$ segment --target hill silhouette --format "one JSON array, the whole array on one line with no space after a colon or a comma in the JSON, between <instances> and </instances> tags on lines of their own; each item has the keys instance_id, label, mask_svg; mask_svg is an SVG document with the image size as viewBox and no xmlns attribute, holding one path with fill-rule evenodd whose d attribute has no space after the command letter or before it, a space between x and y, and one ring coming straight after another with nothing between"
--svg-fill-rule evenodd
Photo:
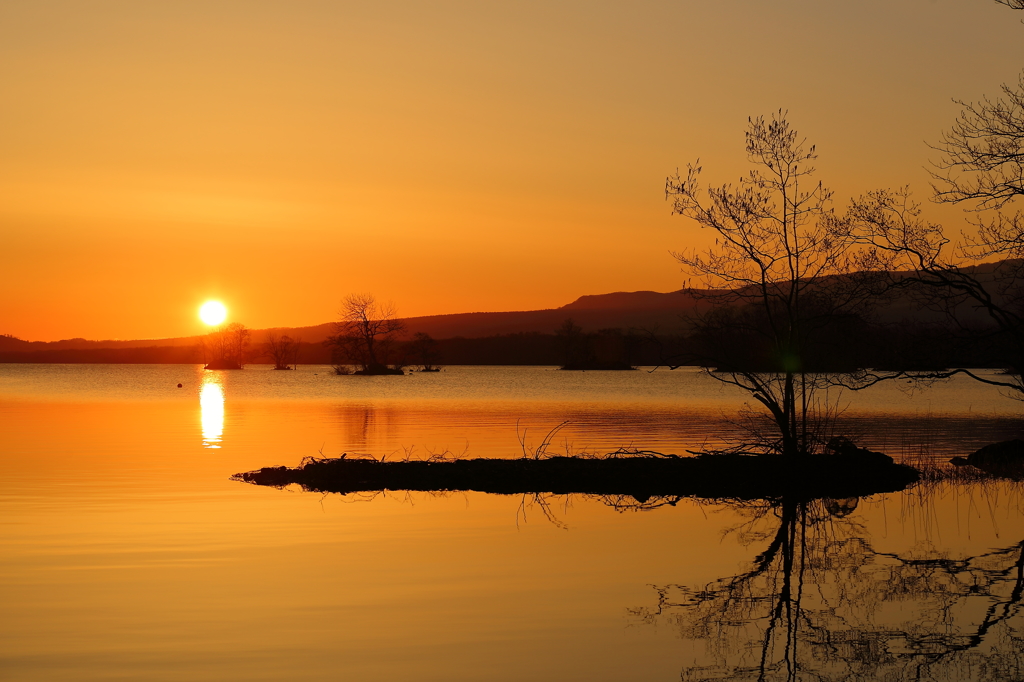
<instances>
[{"instance_id":1,"label":"hill silhouette","mask_svg":"<svg viewBox=\"0 0 1024 682\"><path fill-rule=\"evenodd\" d=\"M688 332L687 316L706 311L715 304L706 289L683 289L673 292L633 291L581 296L568 304L552 309L500 312L475 312L402 318L408 335L425 333L436 339L454 340L448 346L462 348L468 345L460 340L490 339L514 336L531 339L537 335L550 335L569 317L587 334L606 329L638 330L663 337L681 336ZM129 340L91 340L75 338L51 342L28 341L0 334L0 362L110 362L155 363L200 362L196 350L203 336ZM945 313L923 307L907 291L877 306L873 316L882 324L924 324L941 322ZM281 327L252 330L253 343L260 344L269 332L301 339L307 350L300 362L327 362L327 356L319 350L323 341L333 332L334 322L301 327ZM996 277L1001 269L1018 261L999 261L965 268L982 281ZM985 312L966 304L958 314L960 320L985 324ZM496 343L494 353L469 353L483 364L490 364L508 344ZM529 356L539 360L551 354L547 350ZM891 273L898 279L901 273Z\"/></svg>"},{"instance_id":2,"label":"hill silhouette","mask_svg":"<svg viewBox=\"0 0 1024 682\"><path fill-rule=\"evenodd\" d=\"M665 333L681 333L686 327L681 315L708 307L707 303L684 291L665 293L642 291L582 296L569 304L553 309L501 312L476 312L402 318L407 331L427 333L436 338L479 338L500 335L530 333L550 333L569 316L587 331L618 327L637 327ZM91 340L75 338L51 342L27 341L8 335L0 335L0 354L50 351L151 348L156 347L187 347L197 345L202 336L131 340ZM307 343L320 343L333 333L333 321L317 325L301 327L280 327L252 330L255 341L268 332L300 338Z\"/></svg>"}]
</instances>

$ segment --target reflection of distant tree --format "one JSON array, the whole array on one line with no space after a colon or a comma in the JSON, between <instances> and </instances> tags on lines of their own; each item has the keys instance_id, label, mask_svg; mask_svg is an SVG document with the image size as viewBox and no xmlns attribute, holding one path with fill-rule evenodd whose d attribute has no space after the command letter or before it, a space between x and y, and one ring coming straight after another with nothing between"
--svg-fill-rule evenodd
<instances>
[{"instance_id":1,"label":"reflection of distant tree","mask_svg":"<svg viewBox=\"0 0 1024 682\"><path fill-rule=\"evenodd\" d=\"M856 524L845 517L857 503L853 500L782 501L773 505L747 505L752 520L736 530L742 541L767 543L748 571L694 589L676 584L656 587L657 605L632 610L644 623L671 622L685 638L704 642L708 664L683 670L682 680L1018 680L1024 672L1024 619L1020 618L1024 576L1024 542L961 560L936 553L906 556L875 551Z\"/></svg>"},{"instance_id":2,"label":"reflection of distant tree","mask_svg":"<svg viewBox=\"0 0 1024 682\"><path fill-rule=\"evenodd\" d=\"M350 403L339 406L337 411L338 421L342 428L346 448L361 452L371 450L371 438L379 428L378 419L378 409L375 405L368 403L356 404Z\"/></svg>"}]
</instances>

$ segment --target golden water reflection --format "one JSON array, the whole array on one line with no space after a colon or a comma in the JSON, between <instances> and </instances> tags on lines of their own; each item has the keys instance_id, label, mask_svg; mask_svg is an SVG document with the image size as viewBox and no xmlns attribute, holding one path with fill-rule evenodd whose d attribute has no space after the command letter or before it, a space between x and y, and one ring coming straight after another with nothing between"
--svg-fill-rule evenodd
<instances>
[{"instance_id":1,"label":"golden water reflection","mask_svg":"<svg viewBox=\"0 0 1024 682\"><path fill-rule=\"evenodd\" d=\"M203 442L203 446L209 448L220 448L224 426L224 392L219 376L215 373L205 373L203 377L203 383L200 389L201 422Z\"/></svg>"}]
</instances>

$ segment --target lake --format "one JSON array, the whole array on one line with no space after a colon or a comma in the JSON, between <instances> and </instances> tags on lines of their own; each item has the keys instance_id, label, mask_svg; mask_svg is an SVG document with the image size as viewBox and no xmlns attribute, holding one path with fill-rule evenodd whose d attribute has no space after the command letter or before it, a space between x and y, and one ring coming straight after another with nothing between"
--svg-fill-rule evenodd
<instances>
[{"instance_id":1,"label":"lake","mask_svg":"<svg viewBox=\"0 0 1024 682\"><path fill-rule=\"evenodd\" d=\"M210 372L193 365L7 365L0 365L0 448L5 484L0 493L0 679L23 680L481 680L823 679L1021 679L1022 673L1024 538L1021 486L1010 482L926 487L854 500L784 501L776 505L690 500L642 511L619 500L586 496L497 496L473 493L328 495L253 486L229 480L233 473L344 453L393 458L432 456L515 457L535 452L551 429L567 422L551 440L547 454L602 453L624 447L682 453L742 438L746 396L693 369L617 372L561 372L545 367L451 367L440 373L390 377L334 376L329 367L307 366L284 373L257 366L238 372ZM944 458L1021 435L1021 405L978 383L960 377L911 394L895 383L833 397L844 427L858 442L896 456Z\"/></svg>"}]
</instances>

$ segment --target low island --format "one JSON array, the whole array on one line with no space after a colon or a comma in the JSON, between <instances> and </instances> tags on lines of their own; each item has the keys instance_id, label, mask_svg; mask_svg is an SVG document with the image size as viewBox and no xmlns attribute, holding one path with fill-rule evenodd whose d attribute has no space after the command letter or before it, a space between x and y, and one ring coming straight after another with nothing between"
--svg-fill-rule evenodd
<instances>
[{"instance_id":1,"label":"low island","mask_svg":"<svg viewBox=\"0 0 1024 682\"><path fill-rule=\"evenodd\" d=\"M310 491L345 493L386 490L434 491L474 491L499 494L540 493L566 494L631 495L641 502L655 496L692 496L709 498L766 499L787 496L842 498L902 490L919 479L917 469L894 462L889 456L860 448L850 448L843 452L794 458L775 455L719 454L681 456L644 452L592 457L570 456L537 458L412 461L387 461L364 457L347 457L305 460L299 467L268 467L233 475L233 479L259 485L282 487L295 483Z\"/></svg>"}]
</instances>

